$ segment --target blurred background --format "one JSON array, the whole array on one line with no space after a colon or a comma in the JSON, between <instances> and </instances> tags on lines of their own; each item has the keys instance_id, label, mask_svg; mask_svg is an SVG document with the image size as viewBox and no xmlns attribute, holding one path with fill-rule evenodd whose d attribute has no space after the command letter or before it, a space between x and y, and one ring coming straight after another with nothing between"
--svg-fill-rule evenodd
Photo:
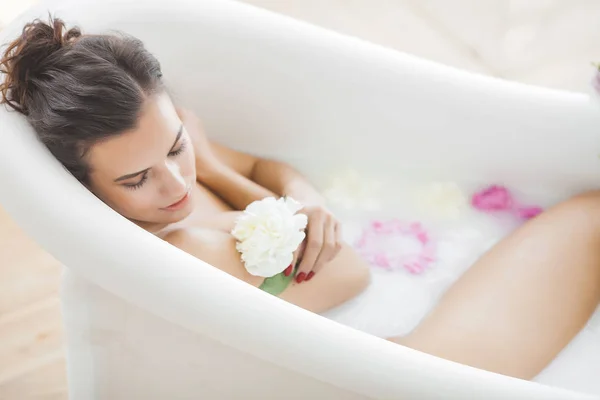
<instances>
[{"instance_id":1,"label":"blurred background","mask_svg":"<svg viewBox=\"0 0 600 400\"><path fill-rule=\"evenodd\" d=\"M580 92L588 91L592 71L591 62L600 62L600 0L289 0L245 0L245 2L408 53L474 72L535 85ZM67 399L63 343L58 296L60 265L23 234L0 207L0 400ZM26 9L39 0L0 0L0 30Z\"/></svg>"},{"instance_id":2,"label":"blurred background","mask_svg":"<svg viewBox=\"0 0 600 400\"><path fill-rule=\"evenodd\" d=\"M600 1L595 0L347 0L242 0L246 2L373 42L464 69L526 83L578 91L586 91L591 73L591 62L600 59ZM11 19L39 0L0 0L0 25L9 23Z\"/></svg>"}]
</instances>

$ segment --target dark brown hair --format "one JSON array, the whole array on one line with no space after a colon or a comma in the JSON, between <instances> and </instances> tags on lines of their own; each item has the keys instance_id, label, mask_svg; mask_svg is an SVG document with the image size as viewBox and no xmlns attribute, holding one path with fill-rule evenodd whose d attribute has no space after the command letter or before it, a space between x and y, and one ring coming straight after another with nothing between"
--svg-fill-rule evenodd
<instances>
[{"instance_id":1,"label":"dark brown hair","mask_svg":"<svg viewBox=\"0 0 600 400\"><path fill-rule=\"evenodd\" d=\"M38 20L27 24L18 38L8 45L0 61L0 72L4 74L4 80L0 85L1 102L25 115L40 139L60 162L82 183L88 184L89 166L85 161L85 153L96 142L131 129L135 127L145 98L162 89L160 65L154 56L147 51L140 40L120 33L108 35L82 35L78 28L66 29L62 20L50 17L48 23Z\"/></svg>"}]
</instances>

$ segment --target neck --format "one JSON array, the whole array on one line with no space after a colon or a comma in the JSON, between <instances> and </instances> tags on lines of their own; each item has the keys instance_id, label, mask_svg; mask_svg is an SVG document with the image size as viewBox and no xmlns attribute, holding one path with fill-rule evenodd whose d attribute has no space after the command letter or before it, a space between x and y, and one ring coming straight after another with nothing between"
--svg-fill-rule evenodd
<instances>
[{"instance_id":1,"label":"neck","mask_svg":"<svg viewBox=\"0 0 600 400\"><path fill-rule=\"evenodd\" d=\"M129 219L129 220L143 229L151 233L156 235L157 234L171 224L167 223L154 223L145 221L141 221L132 219Z\"/></svg>"}]
</instances>

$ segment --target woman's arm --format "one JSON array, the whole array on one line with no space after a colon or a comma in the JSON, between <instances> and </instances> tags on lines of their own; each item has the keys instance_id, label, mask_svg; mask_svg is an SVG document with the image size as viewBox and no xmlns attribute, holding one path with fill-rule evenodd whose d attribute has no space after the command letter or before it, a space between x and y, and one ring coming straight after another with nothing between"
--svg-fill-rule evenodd
<instances>
[{"instance_id":1,"label":"woman's arm","mask_svg":"<svg viewBox=\"0 0 600 400\"><path fill-rule=\"evenodd\" d=\"M287 164L279 161L263 159L249 154L237 151L217 143L208 140L202 128L200 120L191 112L187 110L177 110L193 143L196 159L197 179L236 209L243 210L252 202L270 196L289 196L307 206L324 206L325 202L323 198L301 174Z\"/></svg>"},{"instance_id":2,"label":"woman's arm","mask_svg":"<svg viewBox=\"0 0 600 400\"><path fill-rule=\"evenodd\" d=\"M211 142L211 149L223 165L197 170L198 179L224 198L229 203L236 208L242 210L253 201L270 196L289 196L307 206L325 206L325 200L318 192L302 175L286 163L273 160L264 159L230 149L217 143Z\"/></svg>"},{"instance_id":3,"label":"woman's arm","mask_svg":"<svg viewBox=\"0 0 600 400\"><path fill-rule=\"evenodd\" d=\"M306 246L302 246L294 255L293 266L300 259L296 274L296 280L300 283L305 280L309 280L328 263L333 260L340 251L343 243L341 229L336 219L325 207L325 202L323 198L308 182L302 175L287 164L276 161L256 158L250 155L232 150L217 144L212 144L211 147L219 159L223 161L223 165L217 168L198 170L199 180L219 194L228 202L238 209L244 209L250 202L275 194L279 196L289 196L305 205L302 211L308 218L308 224Z\"/></svg>"},{"instance_id":4,"label":"woman's arm","mask_svg":"<svg viewBox=\"0 0 600 400\"><path fill-rule=\"evenodd\" d=\"M323 312L352 298L361 292L369 284L369 270L363 261L358 258L348 246L344 246L338 257L320 274L316 275L315 279L301 285L291 284L286 289L279 297L298 306L317 313ZM185 229L170 232L165 238L167 242L229 274L256 287L260 286L265 279L248 274L235 247L235 239L229 234L213 230L201 229Z\"/></svg>"},{"instance_id":5,"label":"woman's arm","mask_svg":"<svg viewBox=\"0 0 600 400\"><path fill-rule=\"evenodd\" d=\"M256 159L250 179L282 196L289 196L307 206L320 206L324 207L326 202L321 194L298 172L288 164L273 160L263 159Z\"/></svg>"},{"instance_id":6,"label":"woman's arm","mask_svg":"<svg viewBox=\"0 0 600 400\"><path fill-rule=\"evenodd\" d=\"M193 143L196 156L196 168L198 181L207 187L236 209L243 210L252 202L271 196L289 196L304 204L302 212L308 216L307 245L295 253L295 261L301 258L296 277L298 282L311 279L324 265L332 260L339 252L342 246L342 234L339 224L332 214L324 207L325 203L324 199L308 182L304 177L290 166L281 162L263 159L231 149L208 140L197 117L191 112L179 111L180 116Z\"/></svg>"}]
</instances>

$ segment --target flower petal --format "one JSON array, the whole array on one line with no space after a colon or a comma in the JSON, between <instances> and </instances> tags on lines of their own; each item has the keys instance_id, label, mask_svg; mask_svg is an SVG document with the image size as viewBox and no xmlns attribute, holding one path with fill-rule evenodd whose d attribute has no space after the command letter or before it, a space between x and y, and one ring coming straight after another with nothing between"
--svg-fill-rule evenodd
<instances>
[{"instance_id":1,"label":"flower petal","mask_svg":"<svg viewBox=\"0 0 600 400\"><path fill-rule=\"evenodd\" d=\"M248 272L254 276L271 277L280 273L288 267L293 259L293 253L303 241L305 237L304 229L307 224L307 217L303 214L295 215L295 212L302 208L301 204L290 198L285 198L276 199L271 197L251 203L237 221L231 233L238 241L236 248L241 254L241 258Z\"/></svg>"}]
</instances>

